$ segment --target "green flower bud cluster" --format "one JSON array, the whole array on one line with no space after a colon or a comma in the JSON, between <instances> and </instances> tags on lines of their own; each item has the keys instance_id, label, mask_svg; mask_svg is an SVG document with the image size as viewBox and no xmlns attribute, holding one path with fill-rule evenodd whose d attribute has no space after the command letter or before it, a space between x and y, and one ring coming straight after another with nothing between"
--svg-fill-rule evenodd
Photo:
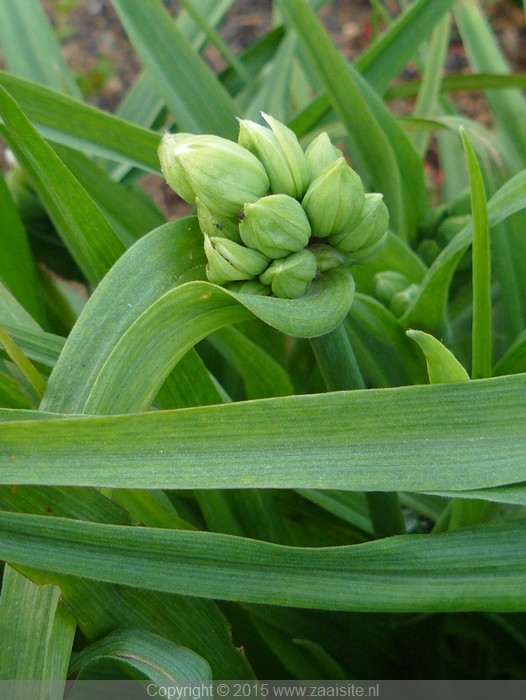
<instances>
[{"instance_id":1,"label":"green flower bud cluster","mask_svg":"<svg viewBox=\"0 0 526 700\"><path fill-rule=\"evenodd\" d=\"M348 164L342 154L331 142L326 132L321 134L304 151L294 133L282 123L263 113L267 127L248 120L240 120L238 144L213 135L165 134L158 151L162 170L169 185L184 200L195 205L199 224L204 236L204 248L208 263L206 271L209 281L244 293L269 294L283 298L296 298L304 295L316 275L332 268L351 265L365 260L380 247L386 234L389 216L381 195L376 193L366 194L359 176Z\"/></svg>"}]
</instances>

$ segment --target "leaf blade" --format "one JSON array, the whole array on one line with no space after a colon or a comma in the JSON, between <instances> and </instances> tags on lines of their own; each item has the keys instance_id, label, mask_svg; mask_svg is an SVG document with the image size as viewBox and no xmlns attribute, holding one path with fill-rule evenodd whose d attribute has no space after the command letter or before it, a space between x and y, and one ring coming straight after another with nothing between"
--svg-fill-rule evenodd
<instances>
[{"instance_id":1,"label":"leaf blade","mask_svg":"<svg viewBox=\"0 0 526 700\"><path fill-rule=\"evenodd\" d=\"M146 585L164 592L190 593L194 596L279 605L345 610L405 612L481 610L502 611L521 611L526 603L524 580L526 572L525 522L521 521L506 522L438 535L402 535L356 545L327 548L290 547L214 533L134 528L20 514L0 514L0 527L4 537L0 542L0 556L19 565L50 567L61 573L140 587Z\"/></svg>"}]
</instances>

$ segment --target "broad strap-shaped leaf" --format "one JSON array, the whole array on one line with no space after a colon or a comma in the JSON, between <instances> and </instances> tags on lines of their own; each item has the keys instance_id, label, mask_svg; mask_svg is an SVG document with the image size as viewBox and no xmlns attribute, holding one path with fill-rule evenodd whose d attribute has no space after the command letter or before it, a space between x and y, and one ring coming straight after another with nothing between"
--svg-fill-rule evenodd
<instances>
[{"instance_id":1,"label":"broad strap-shaped leaf","mask_svg":"<svg viewBox=\"0 0 526 700\"><path fill-rule=\"evenodd\" d=\"M3 641L0 647L0 677L2 681L11 680L58 680L66 678L76 625L60 596L60 588L54 585L41 586L34 583L7 565L5 565L0 600L0 629ZM25 694L21 683L14 695L14 700L22 699ZM47 692L38 697L51 697ZM52 696L61 697L62 693Z\"/></svg>"},{"instance_id":2,"label":"broad strap-shaped leaf","mask_svg":"<svg viewBox=\"0 0 526 700\"><path fill-rule=\"evenodd\" d=\"M291 547L214 533L118 526L31 515L0 513L0 557L17 565L53 570L64 574L163 591L209 598L322 609L401 612L490 610L494 611L522 611L526 602L526 523L522 520L503 522L438 535L402 535L356 545L326 548Z\"/></svg>"},{"instance_id":3,"label":"broad strap-shaped leaf","mask_svg":"<svg viewBox=\"0 0 526 700\"><path fill-rule=\"evenodd\" d=\"M90 485L103 487L190 489L239 488L313 488L361 491L405 491L428 492L481 489L524 481L526 461L526 374L455 384L443 384L274 398L212 406L119 416L61 418L56 414L0 411L2 434L0 458L0 483L8 484Z\"/></svg>"},{"instance_id":4,"label":"broad strap-shaped leaf","mask_svg":"<svg viewBox=\"0 0 526 700\"><path fill-rule=\"evenodd\" d=\"M29 174L37 191L65 244L90 283L96 285L125 249L123 245L97 206L52 149L38 133L20 109L15 101L4 89L0 87L0 111L8 137L10 146L20 163Z\"/></svg>"}]
</instances>

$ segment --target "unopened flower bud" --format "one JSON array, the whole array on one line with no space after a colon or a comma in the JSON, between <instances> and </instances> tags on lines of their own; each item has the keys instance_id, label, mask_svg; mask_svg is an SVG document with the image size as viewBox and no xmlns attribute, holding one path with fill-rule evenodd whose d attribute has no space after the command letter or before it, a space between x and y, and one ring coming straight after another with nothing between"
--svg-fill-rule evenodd
<instances>
[{"instance_id":1,"label":"unopened flower bud","mask_svg":"<svg viewBox=\"0 0 526 700\"><path fill-rule=\"evenodd\" d=\"M251 279L249 280L232 282L226 285L226 288L234 292L244 294L253 294L261 296L269 296L272 292L270 285L265 285L258 279Z\"/></svg>"},{"instance_id":2,"label":"unopened flower bud","mask_svg":"<svg viewBox=\"0 0 526 700\"><path fill-rule=\"evenodd\" d=\"M296 136L287 126L263 113L264 118L271 128L269 128L248 120L240 120L240 128L238 142L256 156L263 164L268 174L270 182L270 191L275 194L286 194L294 198L301 199L307 187L309 181L308 177L306 157Z\"/></svg>"},{"instance_id":3,"label":"unopened flower bud","mask_svg":"<svg viewBox=\"0 0 526 700\"><path fill-rule=\"evenodd\" d=\"M369 247L377 243L386 233L389 219L388 211L381 194L377 193L367 193L365 197L363 208L359 219L357 223L346 231L337 232L329 236L329 243L341 251L347 253L354 253L366 247Z\"/></svg>"},{"instance_id":4,"label":"unopened flower bud","mask_svg":"<svg viewBox=\"0 0 526 700\"><path fill-rule=\"evenodd\" d=\"M403 274L397 271L391 270L385 270L375 274L373 279L374 285L374 289L376 297L389 307L390 302L394 295L406 289L410 284L409 279Z\"/></svg>"},{"instance_id":5,"label":"unopened flower bud","mask_svg":"<svg viewBox=\"0 0 526 700\"><path fill-rule=\"evenodd\" d=\"M193 188L180 161L175 154L183 148L184 142L191 138L191 134L184 133L172 134L166 133L162 139L158 149L158 154L162 172L169 186L186 202L193 204L196 196Z\"/></svg>"},{"instance_id":6,"label":"unopened flower bud","mask_svg":"<svg viewBox=\"0 0 526 700\"><path fill-rule=\"evenodd\" d=\"M306 292L317 271L317 265L315 255L307 249L303 249L283 258L273 261L264 273L260 277L260 281L264 284L270 284L274 295L278 297L291 299L303 296Z\"/></svg>"},{"instance_id":7,"label":"unopened flower bud","mask_svg":"<svg viewBox=\"0 0 526 700\"><path fill-rule=\"evenodd\" d=\"M303 199L302 204L310 221L314 236L323 238L335 233L349 229L359 220L364 201L364 192L361 178L346 162L344 158L340 157L328 166L311 182Z\"/></svg>"},{"instance_id":8,"label":"unopened flower bud","mask_svg":"<svg viewBox=\"0 0 526 700\"><path fill-rule=\"evenodd\" d=\"M169 185L187 202L194 203L197 196L212 211L228 217L234 217L239 213L246 202L253 202L269 191L269 181L265 169L259 160L246 149L231 141L215 135L165 134L159 148L159 155L162 171Z\"/></svg>"},{"instance_id":9,"label":"unopened flower bud","mask_svg":"<svg viewBox=\"0 0 526 700\"><path fill-rule=\"evenodd\" d=\"M248 280L256 277L264 271L270 262L268 258L258 251L247 248L226 238L210 237L204 234L204 248L208 263L206 270L207 277L210 282L220 285L237 280Z\"/></svg>"},{"instance_id":10,"label":"unopened flower bud","mask_svg":"<svg viewBox=\"0 0 526 700\"><path fill-rule=\"evenodd\" d=\"M195 201L198 220L201 231L211 237L216 237L227 238L241 244L241 238L239 232L239 226L237 217L233 218L215 214L203 203L198 196Z\"/></svg>"},{"instance_id":11,"label":"unopened flower bud","mask_svg":"<svg viewBox=\"0 0 526 700\"><path fill-rule=\"evenodd\" d=\"M264 197L253 203L246 204L244 208L244 216L240 222L239 227L241 238L245 245L260 251L270 258L281 258L306 246L311 234L311 230L308 218L300 203L296 200L284 194L277 194Z\"/></svg>"},{"instance_id":12,"label":"unopened flower bud","mask_svg":"<svg viewBox=\"0 0 526 700\"><path fill-rule=\"evenodd\" d=\"M323 243L316 243L309 246L309 250L314 253L317 261L317 267L320 272L324 272L337 267L348 267L349 263L345 254L331 246Z\"/></svg>"},{"instance_id":13,"label":"unopened flower bud","mask_svg":"<svg viewBox=\"0 0 526 700\"><path fill-rule=\"evenodd\" d=\"M417 299L420 293L420 286L414 283L409 285L406 289L395 294L392 298L389 306L393 314L397 317L401 317Z\"/></svg>"},{"instance_id":14,"label":"unopened flower bud","mask_svg":"<svg viewBox=\"0 0 526 700\"><path fill-rule=\"evenodd\" d=\"M333 145L327 133L323 132L310 143L305 152L309 176L310 181L314 180L325 168L343 155L341 151Z\"/></svg>"}]
</instances>

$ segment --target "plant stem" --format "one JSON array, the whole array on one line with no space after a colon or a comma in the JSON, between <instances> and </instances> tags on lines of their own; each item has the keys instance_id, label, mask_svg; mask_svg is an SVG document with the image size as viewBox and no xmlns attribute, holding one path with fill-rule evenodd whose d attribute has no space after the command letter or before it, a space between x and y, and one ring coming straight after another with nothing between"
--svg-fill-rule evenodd
<instances>
[{"instance_id":1,"label":"plant stem","mask_svg":"<svg viewBox=\"0 0 526 700\"><path fill-rule=\"evenodd\" d=\"M365 383L344 326L340 324L337 328L325 335L310 339L312 348L326 386L329 391L364 389ZM398 494L383 492L369 492L365 493L375 537L383 537L405 533L405 524L399 501Z\"/></svg>"},{"instance_id":2,"label":"plant stem","mask_svg":"<svg viewBox=\"0 0 526 700\"><path fill-rule=\"evenodd\" d=\"M328 390L333 391L365 388L365 383L343 324L340 324L337 328L325 335L311 338L310 342L318 365L325 383Z\"/></svg>"}]
</instances>

